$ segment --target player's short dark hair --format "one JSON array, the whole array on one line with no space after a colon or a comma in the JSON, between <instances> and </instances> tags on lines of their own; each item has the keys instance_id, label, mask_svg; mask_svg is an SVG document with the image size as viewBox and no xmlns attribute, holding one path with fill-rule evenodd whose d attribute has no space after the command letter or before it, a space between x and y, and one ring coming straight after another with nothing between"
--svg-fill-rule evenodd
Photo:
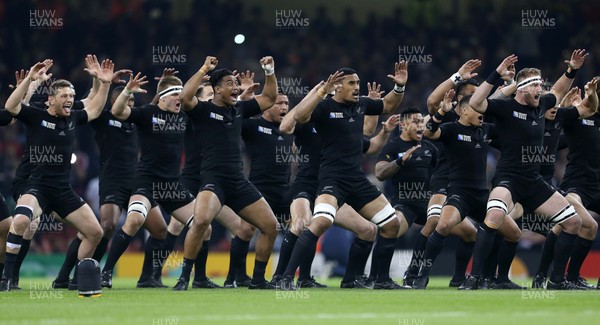
<instances>
[{"instance_id":1,"label":"player's short dark hair","mask_svg":"<svg viewBox=\"0 0 600 325\"><path fill-rule=\"evenodd\" d=\"M182 86L183 82L178 77L172 76L168 76L161 78L161 79L158 84L157 89L157 93L160 93L159 94L163 91L172 86Z\"/></svg>"},{"instance_id":2,"label":"player's short dark hair","mask_svg":"<svg viewBox=\"0 0 600 325\"><path fill-rule=\"evenodd\" d=\"M343 76L355 74L357 74L357 73L354 69L346 67L343 67L339 69L338 68L337 72L341 72Z\"/></svg>"},{"instance_id":3,"label":"player's short dark hair","mask_svg":"<svg viewBox=\"0 0 600 325\"><path fill-rule=\"evenodd\" d=\"M231 70L227 69L223 68L225 69L218 69L213 71L210 77L210 83L213 88L215 88L225 76L233 75L233 73Z\"/></svg>"},{"instance_id":4,"label":"player's short dark hair","mask_svg":"<svg viewBox=\"0 0 600 325\"><path fill-rule=\"evenodd\" d=\"M118 97L125 87L123 86L116 86L111 92L111 101L115 101L117 97Z\"/></svg>"},{"instance_id":5,"label":"player's short dark hair","mask_svg":"<svg viewBox=\"0 0 600 325\"><path fill-rule=\"evenodd\" d=\"M64 88L70 88L74 89L74 87L72 83L64 79L59 79L51 83L49 91L49 95L51 96L55 96L58 92L59 89Z\"/></svg>"},{"instance_id":6,"label":"player's short dark hair","mask_svg":"<svg viewBox=\"0 0 600 325\"><path fill-rule=\"evenodd\" d=\"M541 76L541 70L536 68L522 68L517 74L515 79L517 83L523 80L533 76Z\"/></svg>"},{"instance_id":7,"label":"player's short dark hair","mask_svg":"<svg viewBox=\"0 0 600 325\"><path fill-rule=\"evenodd\" d=\"M471 99L472 95L473 94L468 94L461 98L460 103L459 101L458 106L462 108L463 107L466 105L469 105L469 100Z\"/></svg>"},{"instance_id":8,"label":"player's short dark hair","mask_svg":"<svg viewBox=\"0 0 600 325\"><path fill-rule=\"evenodd\" d=\"M400 117L402 121L403 120L414 114L422 114L421 110L418 107L414 106L410 106L406 108L400 113Z\"/></svg>"},{"instance_id":9,"label":"player's short dark hair","mask_svg":"<svg viewBox=\"0 0 600 325\"><path fill-rule=\"evenodd\" d=\"M455 87L456 96L465 96L469 85L475 86L477 87L480 85L478 81L472 78L470 79L464 80L459 82Z\"/></svg>"}]
</instances>

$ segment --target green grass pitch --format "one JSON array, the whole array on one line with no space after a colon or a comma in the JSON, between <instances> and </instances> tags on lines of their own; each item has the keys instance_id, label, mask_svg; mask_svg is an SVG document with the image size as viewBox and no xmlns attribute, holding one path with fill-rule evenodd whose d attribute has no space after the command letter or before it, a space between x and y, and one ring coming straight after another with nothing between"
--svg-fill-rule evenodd
<instances>
[{"instance_id":1,"label":"green grass pitch","mask_svg":"<svg viewBox=\"0 0 600 325\"><path fill-rule=\"evenodd\" d=\"M101 298L79 298L74 291L52 289L50 278L23 278L20 284L22 291L0 292L0 324L136 324L159 325L208 324L365 324L421 325L440 324L579 324L600 324L600 291L572 292L535 290L513 291L497 291L491 290L468 292L461 292L447 287L449 278L433 278L427 290L380 291L339 289L340 279L331 279L325 282L331 287L326 289L306 289L294 292L278 291L251 291L246 288L221 290L190 289L186 292L173 292L169 289L135 289L135 279L115 279L113 289L105 289ZM164 278L165 285L174 285L175 278ZM531 284L527 281L519 284Z\"/></svg>"}]
</instances>

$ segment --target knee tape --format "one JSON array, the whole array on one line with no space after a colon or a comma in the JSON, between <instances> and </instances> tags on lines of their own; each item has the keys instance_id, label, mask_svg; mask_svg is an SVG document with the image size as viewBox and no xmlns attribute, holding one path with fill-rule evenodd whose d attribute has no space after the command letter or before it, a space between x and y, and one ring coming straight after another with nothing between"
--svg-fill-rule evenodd
<instances>
[{"instance_id":1,"label":"knee tape","mask_svg":"<svg viewBox=\"0 0 600 325\"><path fill-rule=\"evenodd\" d=\"M188 220L185 225L185 227L190 228L191 228L192 225L194 221L194 216L192 215Z\"/></svg>"},{"instance_id":2,"label":"knee tape","mask_svg":"<svg viewBox=\"0 0 600 325\"><path fill-rule=\"evenodd\" d=\"M387 204L384 208L377 213L373 217L370 221L374 224L379 228L381 228L386 224L390 222L396 218L396 212L394 208L389 204Z\"/></svg>"},{"instance_id":3,"label":"knee tape","mask_svg":"<svg viewBox=\"0 0 600 325\"><path fill-rule=\"evenodd\" d=\"M335 207L329 204L325 203L320 203L315 205L313 216L313 219L319 217L323 217L329 220L333 223L335 218L336 211Z\"/></svg>"},{"instance_id":4,"label":"knee tape","mask_svg":"<svg viewBox=\"0 0 600 325\"><path fill-rule=\"evenodd\" d=\"M427 213L427 219L431 218L432 217L440 217L442 209L442 205L434 204L433 204L428 208Z\"/></svg>"},{"instance_id":5,"label":"knee tape","mask_svg":"<svg viewBox=\"0 0 600 325\"><path fill-rule=\"evenodd\" d=\"M493 209L501 210L504 214L508 214L508 209L507 204L502 201L503 200L495 199L490 199L487 203L487 209L486 209L488 212Z\"/></svg>"},{"instance_id":6,"label":"knee tape","mask_svg":"<svg viewBox=\"0 0 600 325\"><path fill-rule=\"evenodd\" d=\"M569 204L553 216L550 220L550 222L555 223L561 223L565 221L576 214L576 212L574 208L571 204Z\"/></svg>"},{"instance_id":7,"label":"knee tape","mask_svg":"<svg viewBox=\"0 0 600 325\"><path fill-rule=\"evenodd\" d=\"M148 210L142 201L135 201L129 204L127 213L129 216L129 214L134 212L136 213L140 213L143 217L145 219L147 215L148 211Z\"/></svg>"},{"instance_id":8,"label":"knee tape","mask_svg":"<svg viewBox=\"0 0 600 325\"><path fill-rule=\"evenodd\" d=\"M14 212L15 216L18 215L22 215L26 216L31 220L33 217L33 208L28 206L22 205L17 205Z\"/></svg>"}]
</instances>

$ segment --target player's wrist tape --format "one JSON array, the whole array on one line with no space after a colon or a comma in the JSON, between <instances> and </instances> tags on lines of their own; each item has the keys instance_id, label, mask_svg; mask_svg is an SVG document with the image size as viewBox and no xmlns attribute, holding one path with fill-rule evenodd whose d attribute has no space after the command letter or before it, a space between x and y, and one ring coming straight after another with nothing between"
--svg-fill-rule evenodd
<instances>
[{"instance_id":1,"label":"player's wrist tape","mask_svg":"<svg viewBox=\"0 0 600 325\"><path fill-rule=\"evenodd\" d=\"M209 69L208 67L204 66L200 68L199 71L203 73L205 75L206 75Z\"/></svg>"},{"instance_id":2,"label":"player's wrist tape","mask_svg":"<svg viewBox=\"0 0 600 325\"><path fill-rule=\"evenodd\" d=\"M401 86L400 86L396 84L393 89L393 91L397 94L403 94L405 91L405 85Z\"/></svg>"},{"instance_id":3,"label":"player's wrist tape","mask_svg":"<svg viewBox=\"0 0 600 325\"><path fill-rule=\"evenodd\" d=\"M433 118L431 119L430 119L426 125L426 127L430 132L435 133L439 128L441 124L442 123L436 122Z\"/></svg>"},{"instance_id":4,"label":"player's wrist tape","mask_svg":"<svg viewBox=\"0 0 600 325\"><path fill-rule=\"evenodd\" d=\"M438 110L434 115L433 117L438 120L441 121L443 120L444 116L445 115L442 115Z\"/></svg>"},{"instance_id":5,"label":"player's wrist tape","mask_svg":"<svg viewBox=\"0 0 600 325\"><path fill-rule=\"evenodd\" d=\"M493 85L497 85L498 82L501 81L501 76L495 69L486 80L486 82Z\"/></svg>"},{"instance_id":6,"label":"player's wrist tape","mask_svg":"<svg viewBox=\"0 0 600 325\"><path fill-rule=\"evenodd\" d=\"M523 80L517 84L517 90L520 90L530 85L537 84L541 84L543 81L541 77L539 76L534 76Z\"/></svg>"},{"instance_id":7,"label":"player's wrist tape","mask_svg":"<svg viewBox=\"0 0 600 325\"><path fill-rule=\"evenodd\" d=\"M262 69L264 70L266 76L269 76L273 74L274 73L274 69L273 65L269 64L264 64L266 65L262 65Z\"/></svg>"},{"instance_id":8,"label":"player's wrist tape","mask_svg":"<svg viewBox=\"0 0 600 325\"><path fill-rule=\"evenodd\" d=\"M323 88L319 88L317 92L317 95L322 98L325 98L327 95L327 93Z\"/></svg>"},{"instance_id":9,"label":"player's wrist tape","mask_svg":"<svg viewBox=\"0 0 600 325\"><path fill-rule=\"evenodd\" d=\"M399 167L403 166L404 164L403 156L401 157L400 157L395 160L395 164Z\"/></svg>"},{"instance_id":10,"label":"player's wrist tape","mask_svg":"<svg viewBox=\"0 0 600 325\"><path fill-rule=\"evenodd\" d=\"M127 97L131 96L132 92L125 87L121 93L122 94L126 96Z\"/></svg>"},{"instance_id":11,"label":"player's wrist tape","mask_svg":"<svg viewBox=\"0 0 600 325\"><path fill-rule=\"evenodd\" d=\"M569 69L566 70L564 74L567 78L572 79L574 79L578 70L571 67L569 72Z\"/></svg>"},{"instance_id":12,"label":"player's wrist tape","mask_svg":"<svg viewBox=\"0 0 600 325\"><path fill-rule=\"evenodd\" d=\"M450 77L450 80L456 85L463 80L462 76L457 72Z\"/></svg>"},{"instance_id":13,"label":"player's wrist tape","mask_svg":"<svg viewBox=\"0 0 600 325\"><path fill-rule=\"evenodd\" d=\"M164 90L159 93L159 98L162 99L165 97L169 96L176 93L181 93L183 89L183 87L181 86L173 86Z\"/></svg>"}]
</instances>

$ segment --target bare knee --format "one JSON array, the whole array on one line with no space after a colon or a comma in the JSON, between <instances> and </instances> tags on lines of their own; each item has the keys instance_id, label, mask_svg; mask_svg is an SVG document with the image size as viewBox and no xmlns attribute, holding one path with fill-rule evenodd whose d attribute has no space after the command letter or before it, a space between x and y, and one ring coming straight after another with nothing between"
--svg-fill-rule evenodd
<instances>
[{"instance_id":1,"label":"bare knee","mask_svg":"<svg viewBox=\"0 0 600 325\"><path fill-rule=\"evenodd\" d=\"M382 237L389 238L396 238L398 234L400 226L400 222L399 222L398 218L394 217L387 223L380 228L381 233Z\"/></svg>"},{"instance_id":2,"label":"bare knee","mask_svg":"<svg viewBox=\"0 0 600 325\"><path fill-rule=\"evenodd\" d=\"M374 241L377 234L377 227L369 222L370 223L362 223L361 221L361 223L357 230L356 229L356 234L359 239L369 241Z\"/></svg>"},{"instance_id":3,"label":"bare knee","mask_svg":"<svg viewBox=\"0 0 600 325\"><path fill-rule=\"evenodd\" d=\"M11 227L14 233L18 234L19 235L23 235L28 228L30 224L30 221L28 217L23 215L16 215L14 219Z\"/></svg>"},{"instance_id":4,"label":"bare knee","mask_svg":"<svg viewBox=\"0 0 600 325\"><path fill-rule=\"evenodd\" d=\"M574 234L578 233L581 228L582 222L581 218L577 215L574 216L560 223L561 228L566 232L569 233Z\"/></svg>"}]
</instances>

